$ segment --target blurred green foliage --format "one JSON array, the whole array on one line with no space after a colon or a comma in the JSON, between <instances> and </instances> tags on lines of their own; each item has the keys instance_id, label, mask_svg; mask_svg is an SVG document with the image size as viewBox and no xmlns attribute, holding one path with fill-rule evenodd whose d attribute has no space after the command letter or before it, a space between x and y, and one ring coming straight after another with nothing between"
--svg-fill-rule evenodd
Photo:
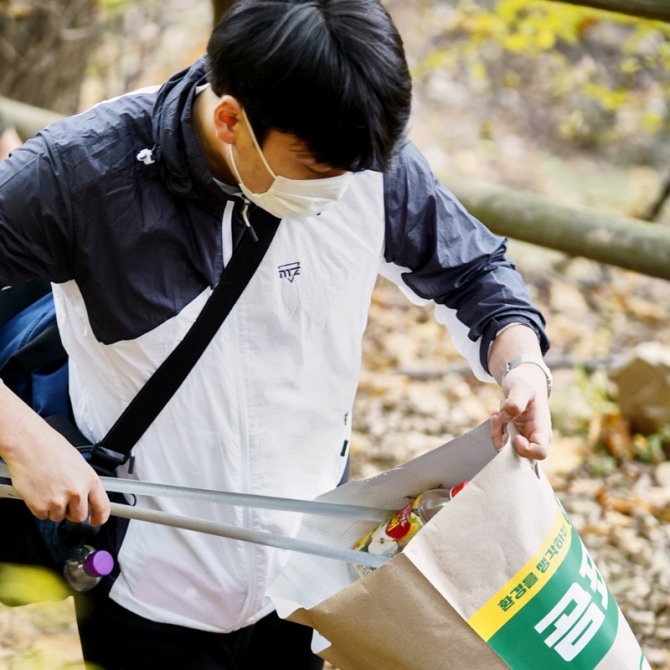
<instances>
[{"instance_id":1,"label":"blurred green foliage","mask_svg":"<svg viewBox=\"0 0 670 670\"><path fill-rule=\"evenodd\" d=\"M557 127L563 140L598 141L615 139L622 134L611 132L617 121L624 126L633 115L636 130L652 135L670 131L670 24L601 10L539 0L497 0L493 3L473 0L461 0L454 3L450 11L434 14L442 23L433 32L434 47L414 64L413 73L416 81L426 77L437 68L459 68L467 74L470 83L483 89L500 86L515 89L528 85L528 71L542 72L543 81L533 83L546 97L546 104L568 100L572 103Z\"/></svg>"}]
</instances>

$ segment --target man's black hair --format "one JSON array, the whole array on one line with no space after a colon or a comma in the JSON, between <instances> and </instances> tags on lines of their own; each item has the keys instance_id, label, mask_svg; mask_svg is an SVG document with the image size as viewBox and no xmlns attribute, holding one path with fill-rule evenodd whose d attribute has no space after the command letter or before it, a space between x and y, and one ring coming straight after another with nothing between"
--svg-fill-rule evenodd
<instances>
[{"instance_id":1,"label":"man's black hair","mask_svg":"<svg viewBox=\"0 0 670 670\"><path fill-rule=\"evenodd\" d=\"M376 0L237 0L213 32L207 47L207 76L215 95L232 94L244 108L260 144L270 129L293 134L304 141L316 160L332 167L350 170L385 167L406 127L411 107L411 81L401 39L386 9Z\"/></svg>"}]
</instances>

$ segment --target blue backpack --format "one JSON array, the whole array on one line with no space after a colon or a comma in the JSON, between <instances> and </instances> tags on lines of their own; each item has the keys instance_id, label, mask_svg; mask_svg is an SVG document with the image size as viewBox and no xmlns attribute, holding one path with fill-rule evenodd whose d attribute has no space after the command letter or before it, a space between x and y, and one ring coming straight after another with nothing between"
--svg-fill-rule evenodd
<instances>
[{"instance_id":1,"label":"blue backpack","mask_svg":"<svg viewBox=\"0 0 670 670\"><path fill-rule=\"evenodd\" d=\"M68 390L68 370L67 355L62 345L56 322L54 303L50 283L41 281L33 281L0 291L0 379L24 401L43 417L60 416L72 418Z\"/></svg>"}]
</instances>

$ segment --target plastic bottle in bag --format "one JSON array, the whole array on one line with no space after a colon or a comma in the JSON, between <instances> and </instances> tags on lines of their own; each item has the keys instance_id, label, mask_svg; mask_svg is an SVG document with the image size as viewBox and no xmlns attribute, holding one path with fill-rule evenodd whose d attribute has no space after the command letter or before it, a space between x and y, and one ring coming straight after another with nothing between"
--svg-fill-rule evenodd
<instances>
[{"instance_id":1,"label":"plastic bottle in bag","mask_svg":"<svg viewBox=\"0 0 670 670\"><path fill-rule=\"evenodd\" d=\"M428 490L418 496L397 512L389 520L382 523L357 541L354 545L354 549L382 556L391 557L402 551L408 543L420 529L434 517L467 484L466 480L449 489L437 488ZM354 568L359 576L364 576L376 568L354 564Z\"/></svg>"},{"instance_id":2,"label":"plastic bottle in bag","mask_svg":"<svg viewBox=\"0 0 670 670\"><path fill-rule=\"evenodd\" d=\"M65 580L72 589L79 592L85 592L97 585L103 577L111 573L114 567L114 558L108 551L95 549L89 545L82 544L75 547L70 554L64 564L63 573Z\"/></svg>"}]
</instances>

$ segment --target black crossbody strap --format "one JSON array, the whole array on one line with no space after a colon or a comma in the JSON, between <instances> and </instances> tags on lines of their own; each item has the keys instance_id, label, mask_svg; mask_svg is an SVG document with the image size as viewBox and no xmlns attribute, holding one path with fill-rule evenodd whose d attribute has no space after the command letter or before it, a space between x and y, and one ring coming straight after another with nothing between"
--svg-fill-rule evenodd
<instances>
[{"instance_id":1,"label":"black crossbody strap","mask_svg":"<svg viewBox=\"0 0 670 670\"><path fill-rule=\"evenodd\" d=\"M177 390L214 336L255 272L270 244L279 224L279 219L259 210L259 224L255 232L249 227L234 252L217 285L195 321L183 339L148 380L105 436L93 449L92 460L108 467L114 467L128 460L132 448Z\"/></svg>"}]
</instances>

